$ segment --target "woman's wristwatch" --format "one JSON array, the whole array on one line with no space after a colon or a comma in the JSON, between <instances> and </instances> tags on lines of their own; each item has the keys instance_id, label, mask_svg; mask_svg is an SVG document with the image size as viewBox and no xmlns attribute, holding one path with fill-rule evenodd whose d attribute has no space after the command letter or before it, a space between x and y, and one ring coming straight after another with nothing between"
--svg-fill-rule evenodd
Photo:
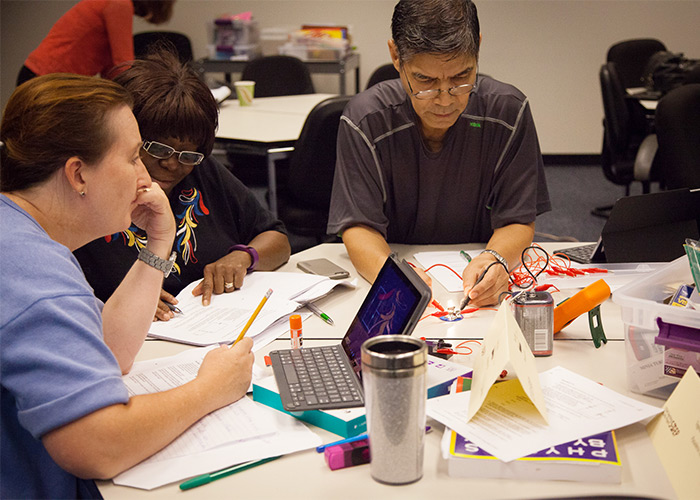
<instances>
[{"instance_id":1,"label":"woman's wristwatch","mask_svg":"<svg viewBox=\"0 0 700 500\"><path fill-rule=\"evenodd\" d=\"M247 272L250 272L254 270L258 264L259 258L258 252L253 247L245 245L240 244L236 244L229 248L228 253L235 251L242 251L248 253L251 257L252 261L251 265L247 268Z\"/></svg>"},{"instance_id":2,"label":"woman's wristwatch","mask_svg":"<svg viewBox=\"0 0 700 500\"><path fill-rule=\"evenodd\" d=\"M162 259L145 247L142 247L139 252L138 259L155 268L163 272L165 278L167 278L173 269L177 253L173 251L169 259Z\"/></svg>"}]
</instances>

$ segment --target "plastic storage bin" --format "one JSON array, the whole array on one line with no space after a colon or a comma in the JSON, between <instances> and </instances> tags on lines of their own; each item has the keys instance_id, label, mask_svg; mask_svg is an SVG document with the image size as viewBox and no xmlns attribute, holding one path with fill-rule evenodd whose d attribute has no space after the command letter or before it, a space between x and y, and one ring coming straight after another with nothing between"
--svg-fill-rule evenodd
<instances>
[{"instance_id":1,"label":"plastic storage bin","mask_svg":"<svg viewBox=\"0 0 700 500\"><path fill-rule=\"evenodd\" d=\"M664 361L665 347L654 342L659 332L658 317L672 328L676 325L692 329L700 343L700 311L667 305L662 302L682 284L692 283L692 277L687 257L683 256L673 261L663 268L620 288L613 293L613 301L621 306L621 312L625 330L628 388L633 392L666 399L678 383L680 378L664 374Z\"/></svg>"}]
</instances>

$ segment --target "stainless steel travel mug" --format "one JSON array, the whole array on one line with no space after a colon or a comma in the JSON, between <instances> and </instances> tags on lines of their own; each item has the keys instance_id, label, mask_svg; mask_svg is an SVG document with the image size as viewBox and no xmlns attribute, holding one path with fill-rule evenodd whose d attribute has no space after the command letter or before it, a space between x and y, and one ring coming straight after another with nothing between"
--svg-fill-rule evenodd
<instances>
[{"instance_id":1,"label":"stainless steel travel mug","mask_svg":"<svg viewBox=\"0 0 700 500\"><path fill-rule=\"evenodd\" d=\"M370 468L372 477L379 482L389 484L406 484L419 480L423 474L423 466L427 391L426 387L427 347L424 341L403 335L380 335L364 341L361 350L362 373L371 461Z\"/></svg>"}]
</instances>

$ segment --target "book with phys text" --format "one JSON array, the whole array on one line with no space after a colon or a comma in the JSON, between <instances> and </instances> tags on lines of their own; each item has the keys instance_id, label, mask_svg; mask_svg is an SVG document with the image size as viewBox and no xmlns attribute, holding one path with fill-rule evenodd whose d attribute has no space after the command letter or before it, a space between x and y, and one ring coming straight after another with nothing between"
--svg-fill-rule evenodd
<instances>
[{"instance_id":1,"label":"book with phys text","mask_svg":"<svg viewBox=\"0 0 700 500\"><path fill-rule=\"evenodd\" d=\"M580 481L617 484L621 482L622 467L614 431L609 431L557 445L509 462L504 462L493 456L451 429L446 428L443 438L443 455L448 461L448 475L455 477L494 478L541 480L557 480ZM461 385L457 382L453 387L453 391L461 390Z\"/></svg>"}]
</instances>

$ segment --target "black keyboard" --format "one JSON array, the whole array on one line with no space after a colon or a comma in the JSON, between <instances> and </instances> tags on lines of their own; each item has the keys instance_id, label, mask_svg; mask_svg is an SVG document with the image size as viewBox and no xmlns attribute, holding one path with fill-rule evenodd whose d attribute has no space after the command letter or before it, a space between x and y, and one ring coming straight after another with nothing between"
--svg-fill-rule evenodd
<instances>
[{"instance_id":1,"label":"black keyboard","mask_svg":"<svg viewBox=\"0 0 700 500\"><path fill-rule=\"evenodd\" d=\"M353 370L345 353L340 345L330 346L272 351L270 356L283 407L288 411L302 411L318 409L334 409L364 406L361 383Z\"/></svg>"},{"instance_id":2,"label":"black keyboard","mask_svg":"<svg viewBox=\"0 0 700 500\"><path fill-rule=\"evenodd\" d=\"M566 255L573 261L584 264L588 264L592 262L591 261L592 255L598 243L594 243L563 249L557 250L553 253L561 253Z\"/></svg>"}]
</instances>

